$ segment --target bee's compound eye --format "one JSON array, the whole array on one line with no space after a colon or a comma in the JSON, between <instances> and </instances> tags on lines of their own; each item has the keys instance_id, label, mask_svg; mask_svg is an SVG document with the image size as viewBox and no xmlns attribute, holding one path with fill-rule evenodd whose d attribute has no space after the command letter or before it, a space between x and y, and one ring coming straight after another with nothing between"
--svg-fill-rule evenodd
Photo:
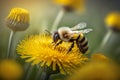
<instances>
[{"instance_id":1,"label":"bee's compound eye","mask_svg":"<svg viewBox=\"0 0 120 80\"><path fill-rule=\"evenodd\" d=\"M58 33L54 33L53 36L53 41L56 42L57 42L59 38L59 34Z\"/></svg>"},{"instance_id":2,"label":"bee's compound eye","mask_svg":"<svg viewBox=\"0 0 120 80\"><path fill-rule=\"evenodd\" d=\"M56 33L54 37L55 37L55 40L58 36Z\"/></svg>"}]
</instances>

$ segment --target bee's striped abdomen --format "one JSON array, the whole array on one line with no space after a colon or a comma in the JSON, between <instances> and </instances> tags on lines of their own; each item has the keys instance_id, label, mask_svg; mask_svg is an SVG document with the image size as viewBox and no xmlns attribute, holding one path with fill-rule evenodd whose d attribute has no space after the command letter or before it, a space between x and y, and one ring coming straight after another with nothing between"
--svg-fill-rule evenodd
<instances>
[{"instance_id":1,"label":"bee's striped abdomen","mask_svg":"<svg viewBox=\"0 0 120 80\"><path fill-rule=\"evenodd\" d=\"M86 51L88 50L88 42L86 38L83 34L80 34L76 40L76 43L79 49L83 54L87 52Z\"/></svg>"}]
</instances>

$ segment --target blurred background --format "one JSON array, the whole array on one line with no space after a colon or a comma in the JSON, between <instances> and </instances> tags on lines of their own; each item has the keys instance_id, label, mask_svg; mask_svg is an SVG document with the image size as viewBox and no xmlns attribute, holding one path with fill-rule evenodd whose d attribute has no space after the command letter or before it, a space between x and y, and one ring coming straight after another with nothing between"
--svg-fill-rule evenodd
<instances>
[{"instance_id":1,"label":"blurred background","mask_svg":"<svg viewBox=\"0 0 120 80\"><path fill-rule=\"evenodd\" d=\"M120 1L118 0L86 0L86 9L84 13L80 14L73 13L75 12L65 14L59 26L60 27L65 26L69 26L71 27L81 22L86 22L88 28L92 28L93 30L92 32L86 35L86 36L88 39L90 47L90 51L89 55L93 53L102 53L117 61L118 62L120 62L120 33L113 33L105 46L101 50L100 46L104 37L108 31L104 23L104 19L108 13L112 12L113 11L120 11ZM11 9L15 7L19 7L27 9L30 13L30 27L25 31L21 32L17 32L17 33L13 42L13 50L14 50L18 42L23 39L26 35L34 34L38 34L44 32L45 29L51 29L51 27L61 7L62 6L56 5L51 1L53 0L1 0L0 3L0 59L6 58L5 57L7 50L8 41L9 35L11 30L6 26L5 20Z\"/></svg>"},{"instance_id":2,"label":"blurred background","mask_svg":"<svg viewBox=\"0 0 120 80\"><path fill-rule=\"evenodd\" d=\"M88 38L90 46L90 52L103 52L103 53L115 58L119 60L120 60L120 59L115 57L120 57L120 37L119 33L115 34L112 35L107 44L102 50L99 48L102 40L107 32L107 30L104 23L104 19L106 15L110 12L115 11L120 11L120 1L116 0L86 0L87 4L86 3L86 8L85 12L81 14L69 13L65 14L59 26L59 27L64 26L69 26L71 27L81 22L86 22L88 27L92 28L93 30L94 31L86 35ZM52 2L52 0L14 0L8 1L10 0L1 0L0 5L0 58L4 58L7 50L8 41L10 30L7 26L6 28L5 20L11 9L15 7L19 7L27 9L30 13L30 26L26 31L22 32L18 32L16 35L16 37L13 44L15 44L20 40L24 38L24 36L28 35L33 34L44 32L45 29L51 29L51 27L61 7L62 6L56 5Z\"/></svg>"}]
</instances>

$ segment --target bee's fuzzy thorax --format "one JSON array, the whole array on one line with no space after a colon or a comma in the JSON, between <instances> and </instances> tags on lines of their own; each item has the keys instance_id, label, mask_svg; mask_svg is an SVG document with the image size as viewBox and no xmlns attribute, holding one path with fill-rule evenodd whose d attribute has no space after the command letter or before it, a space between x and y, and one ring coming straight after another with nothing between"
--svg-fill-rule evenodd
<instances>
[{"instance_id":1,"label":"bee's fuzzy thorax","mask_svg":"<svg viewBox=\"0 0 120 80\"><path fill-rule=\"evenodd\" d=\"M62 27L58 29L58 31L60 38L64 40L64 41L68 41L71 37L72 30L68 27ZM64 35L68 35L68 38L65 38Z\"/></svg>"}]
</instances>

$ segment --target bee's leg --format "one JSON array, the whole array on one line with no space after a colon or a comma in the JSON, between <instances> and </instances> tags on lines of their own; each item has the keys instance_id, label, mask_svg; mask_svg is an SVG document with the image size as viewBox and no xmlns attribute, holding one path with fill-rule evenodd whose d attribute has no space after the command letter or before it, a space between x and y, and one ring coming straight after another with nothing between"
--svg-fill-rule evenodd
<instances>
[{"instance_id":1,"label":"bee's leg","mask_svg":"<svg viewBox=\"0 0 120 80\"><path fill-rule=\"evenodd\" d=\"M54 46L55 44L55 42L53 41L48 45L50 46Z\"/></svg>"},{"instance_id":2,"label":"bee's leg","mask_svg":"<svg viewBox=\"0 0 120 80\"><path fill-rule=\"evenodd\" d=\"M51 42L51 44L53 43L55 42Z\"/></svg>"},{"instance_id":3,"label":"bee's leg","mask_svg":"<svg viewBox=\"0 0 120 80\"><path fill-rule=\"evenodd\" d=\"M72 49L74 46L74 40L70 47L67 53L69 53Z\"/></svg>"},{"instance_id":4,"label":"bee's leg","mask_svg":"<svg viewBox=\"0 0 120 80\"><path fill-rule=\"evenodd\" d=\"M57 46L62 43L62 41L61 39L58 43L58 40L55 44L55 42L51 42L52 45Z\"/></svg>"},{"instance_id":5,"label":"bee's leg","mask_svg":"<svg viewBox=\"0 0 120 80\"><path fill-rule=\"evenodd\" d=\"M64 41L60 40L59 42L55 44L55 47L62 43Z\"/></svg>"},{"instance_id":6,"label":"bee's leg","mask_svg":"<svg viewBox=\"0 0 120 80\"><path fill-rule=\"evenodd\" d=\"M52 42L51 41L51 45L54 45L56 43Z\"/></svg>"}]
</instances>

